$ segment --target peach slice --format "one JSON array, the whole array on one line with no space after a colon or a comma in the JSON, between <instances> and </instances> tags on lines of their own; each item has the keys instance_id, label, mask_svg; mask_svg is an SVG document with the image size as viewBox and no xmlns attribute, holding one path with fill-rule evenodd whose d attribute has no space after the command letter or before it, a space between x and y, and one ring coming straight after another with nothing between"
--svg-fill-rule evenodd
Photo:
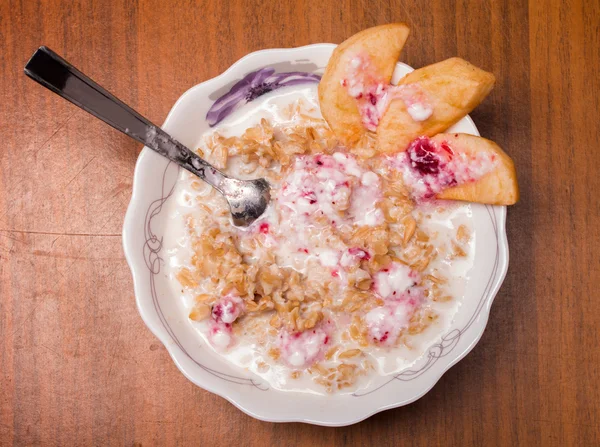
<instances>
[{"instance_id":1,"label":"peach slice","mask_svg":"<svg viewBox=\"0 0 600 447\"><path fill-rule=\"evenodd\" d=\"M369 76L369 83L375 85L380 84L386 88L389 84L396 64L409 33L409 29L405 24L395 23L369 28L352 36L337 47L333 52L319 86L319 101L322 114L339 140L347 146L351 146L362 138L368 130L363 123L363 117L359 110L360 104L355 97L350 95L347 84L348 72L359 59L369 67L362 75Z\"/></svg>"},{"instance_id":2,"label":"peach slice","mask_svg":"<svg viewBox=\"0 0 600 447\"><path fill-rule=\"evenodd\" d=\"M480 137L466 134L453 133L451 134L439 134L431 138L424 136L413 140L405 152L398 153L391 159L397 163L396 167L402 171L404 183L416 200L430 198L465 201L497 205L510 205L516 203L519 197L519 192L514 164L510 157L494 142Z\"/></svg>"},{"instance_id":3,"label":"peach slice","mask_svg":"<svg viewBox=\"0 0 600 447\"><path fill-rule=\"evenodd\" d=\"M471 111L486 97L493 87L495 80L494 75L478 68L466 61L456 57L415 70L399 80L398 86L389 92L390 97L389 105L383 115L377 128L377 134L381 152L387 153L405 150L414 139L420 136L432 136L447 129Z\"/></svg>"}]
</instances>

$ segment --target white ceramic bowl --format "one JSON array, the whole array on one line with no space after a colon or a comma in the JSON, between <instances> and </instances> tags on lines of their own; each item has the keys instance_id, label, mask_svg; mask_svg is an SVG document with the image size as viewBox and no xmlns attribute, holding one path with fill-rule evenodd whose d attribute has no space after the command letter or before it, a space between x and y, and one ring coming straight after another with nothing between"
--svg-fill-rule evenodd
<instances>
[{"instance_id":1,"label":"white ceramic bowl","mask_svg":"<svg viewBox=\"0 0 600 447\"><path fill-rule=\"evenodd\" d=\"M504 278L508 265L508 248L505 229L506 207L472 205L476 242L474 263L466 289L465 298L448 332L411 367L395 375L384 378L365 392L349 395L318 396L313 394L284 392L273 389L261 379L228 363L205 347L189 323L177 297L173 297L163 267L167 257L161 247L166 218L165 210L178 175L178 167L145 147L139 157L135 170L132 198L126 215L123 232L124 251L133 275L137 306L145 323L166 347L178 368L195 384L226 399L248 414L258 419L277 422L294 421L331 426L341 426L358 422L380 411L408 404L426 394L447 370L465 356L479 340L486 325L493 300ZM255 52L241 59L220 76L193 87L182 95L170 111L163 128L184 144L193 148L208 128L205 117L210 106L237 81L250 72L265 67L274 67L278 72L299 71L322 73L335 46L331 44L317 44L293 49L274 49ZM466 117L451 130L479 135L470 118ZM411 69L407 65L399 63L394 76L396 80Z\"/></svg>"}]
</instances>

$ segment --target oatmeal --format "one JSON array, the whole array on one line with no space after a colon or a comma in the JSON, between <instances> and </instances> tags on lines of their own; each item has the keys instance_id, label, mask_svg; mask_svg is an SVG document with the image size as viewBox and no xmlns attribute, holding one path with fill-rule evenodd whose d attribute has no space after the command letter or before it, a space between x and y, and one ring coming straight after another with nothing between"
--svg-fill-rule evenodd
<instances>
[{"instance_id":1,"label":"oatmeal","mask_svg":"<svg viewBox=\"0 0 600 447\"><path fill-rule=\"evenodd\" d=\"M414 363L450 324L461 299L464 280L473 260L474 238L469 223L470 205L428 201L430 191L470 179L484 169L472 163L442 159L442 155L409 152L392 157L357 158L341 147L319 114L315 86L299 90L270 93L239 110L203 138L198 153L227 171L244 178L266 178L272 186L272 201L265 214L248 228L233 227L225 200L215 191L186 172L182 172L171 213L169 239L164 242L170 251L169 273L190 322L213 350L233 363L265 378L274 388L315 392L348 392L368 386L375 378L393 373ZM423 184L424 193L415 198L411 182ZM449 181L439 173L457 171ZM356 82L348 87L364 91ZM415 173L420 163L428 166Z\"/></svg>"}]
</instances>

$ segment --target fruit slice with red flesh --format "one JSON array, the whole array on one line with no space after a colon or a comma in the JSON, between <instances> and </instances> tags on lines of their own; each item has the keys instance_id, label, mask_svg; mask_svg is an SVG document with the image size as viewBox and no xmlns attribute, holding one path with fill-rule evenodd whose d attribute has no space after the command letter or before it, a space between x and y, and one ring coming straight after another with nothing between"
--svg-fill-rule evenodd
<instances>
[{"instance_id":1,"label":"fruit slice with red flesh","mask_svg":"<svg viewBox=\"0 0 600 447\"><path fill-rule=\"evenodd\" d=\"M476 107L486 97L493 87L495 79L493 74L486 72L459 58L451 58L444 61L418 69L408 74L399 81L398 86L416 90L419 97L429 107L430 115L420 121L415 119L408 109L406 100L402 96L396 95L391 98L389 105L383 114L377 128L378 141L381 152L389 153L405 150L414 139L420 136L432 136L444 131L457 122Z\"/></svg>"},{"instance_id":2,"label":"fruit slice with red flesh","mask_svg":"<svg viewBox=\"0 0 600 447\"><path fill-rule=\"evenodd\" d=\"M409 29L405 24L397 23L370 28L354 35L338 46L333 52L319 86L319 101L322 114L339 140L349 147L358 141L369 131L365 128L357 100L349 94L347 86L343 85L346 78L353 59L358 56L368 61L372 74L378 81L387 86L390 82L394 70L402 49L409 33Z\"/></svg>"},{"instance_id":3,"label":"fruit slice with red flesh","mask_svg":"<svg viewBox=\"0 0 600 447\"><path fill-rule=\"evenodd\" d=\"M473 135L453 133L454 134L439 134L431 138L419 137L410 144L406 152L395 155L394 159L400 163L396 166L403 171L404 183L416 200L432 198L464 201L497 205L510 205L516 203L519 197L519 192L514 164L510 157L497 145L492 141Z\"/></svg>"}]
</instances>

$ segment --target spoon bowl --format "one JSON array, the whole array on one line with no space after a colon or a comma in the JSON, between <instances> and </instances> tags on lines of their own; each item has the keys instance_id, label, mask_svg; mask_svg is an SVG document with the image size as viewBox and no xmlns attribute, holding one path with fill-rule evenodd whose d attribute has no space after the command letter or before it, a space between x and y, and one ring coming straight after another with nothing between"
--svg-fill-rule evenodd
<instances>
[{"instance_id":1,"label":"spoon bowl","mask_svg":"<svg viewBox=\"0 0 600 447\"><path fill-rule=\"evenodd\" d=\"M246 180L247 181L230 178L225 178L221 186L221 191L227 200L230 208L234 225L239 226L247 226L262 215L266 209L270 200L270 188L268 183L264 179Z\"/></svg>"}]
</instances>

